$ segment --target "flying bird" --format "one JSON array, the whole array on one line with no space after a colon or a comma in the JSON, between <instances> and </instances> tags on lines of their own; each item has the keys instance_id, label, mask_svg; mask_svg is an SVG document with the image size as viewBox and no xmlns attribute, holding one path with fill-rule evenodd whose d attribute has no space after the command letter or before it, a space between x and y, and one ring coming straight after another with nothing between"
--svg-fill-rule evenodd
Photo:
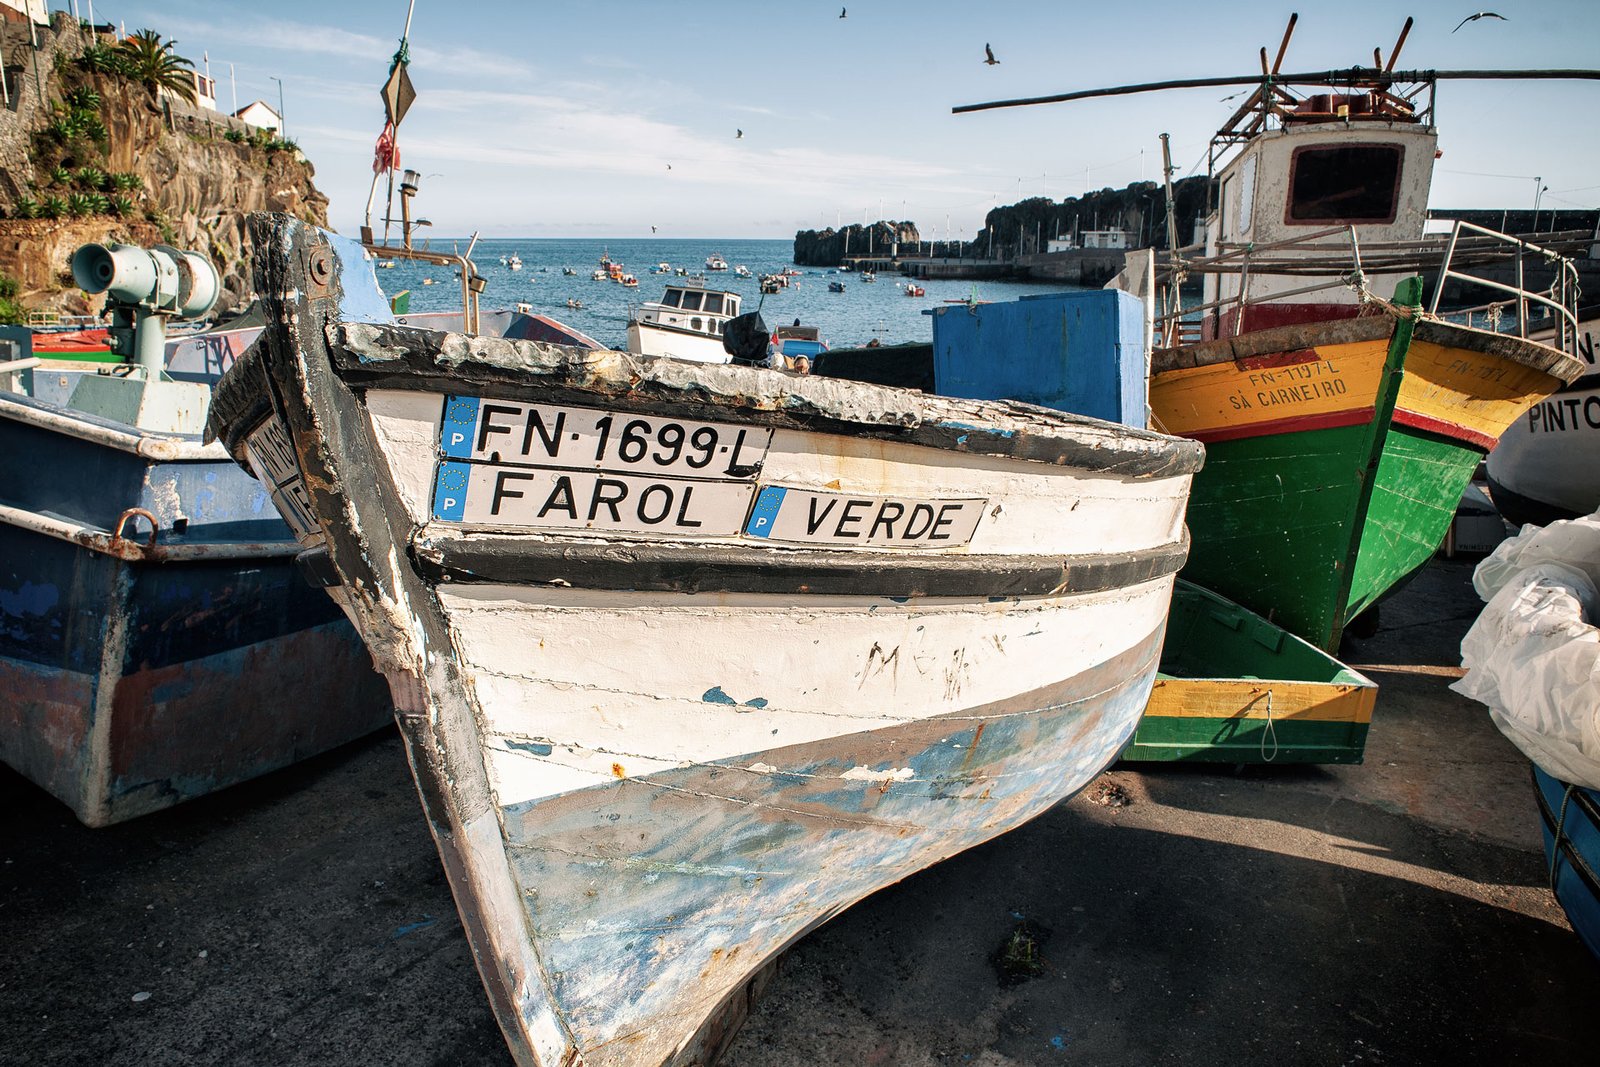
<instances>
[{"instance_id":1,"label":"flying bird","mask_svg":"<svg viewBox=\"0 0 1600 1067\"><path fill-rule=\"evenodd\" d=\"M996 59L990 45L986 42L985 47L986 58L983 62L987 65L997 65L1000 61Z\"/></svg>"},{"instance_id":2,"label":"flying bird","mask_svg":"<svg viewBox=\"0 0 1600 1067\"><path fill-rule=\"evenodd\" d=\"M1485 18L1491 18L1503 21L1509 21L1506 17L1494 12L1483 11L1468 16L1461 21L1452 31L1452 34L1468 23Z\"/></svg>"},{"instance_id":3,"label":"flying bird","mask_svg":"<svg viewBox=\"0 0 1600 1067\"><path fill-rule=\"evenodd\" d=\"M655 234L657 232L657 228L654 224L651 227L652 234Z\"/></svg>"},{"instance_id":4,"label":"flying bird","mask_svg":"<svg viewBox=\"0 0 1600 1067\"><path fill-rule=\"evenodd\" d=\"M841 19L845 19L847 16L847 9L842 7L840 15L838 17Z\"/></svg>"},{"instance_id":5,"label":"flying bird","mask_svg":"<svg viewBox=\"0 0 1600 1067\"><path fill-rule=\"evenodd\" d=\"M666 169L670 171L672 169L672 165L670 163L666 164Z\"/></svg>"},{"instance_id":6,"label":"flying bird","mask_svg":"<svg viewBox=\"0 0 1600 1067\"><path fill-rule=\"evenodd\" d=\"M736 139L742 139L743 133L742 129L736 129Z\"/></svg>"}]
</instances>

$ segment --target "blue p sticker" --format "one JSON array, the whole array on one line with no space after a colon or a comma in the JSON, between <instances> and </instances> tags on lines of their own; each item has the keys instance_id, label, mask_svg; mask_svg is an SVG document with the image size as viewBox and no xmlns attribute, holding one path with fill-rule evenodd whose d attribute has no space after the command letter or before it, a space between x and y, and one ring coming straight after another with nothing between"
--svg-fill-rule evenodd
<instances>
[{"instance_id":1,"label":"blue p sticker","mask_svg":"<svg viewBox=\"0 0 1600 1067\"><path fill-rule=\"evenodd\" d=\"M468 458L472 456L480 400L474 397L463 397L447 396L441 426L440 448L444 455L459 458Z\"/></svg>"},{"instance_id":2,"label":"blue p sticker","mask_svg":"<svg viewBox=\"0 0 1600 1067\"><path fill-rule=\"evenodd\" d=\"M787 491L784 487L766 486L760 489L751 511L745 530L745 535L765 538L770 536L778 512Z\"/></svg>"},{"instance_id":3,"label":"blue p sticker","mask_svg":"<svg viewBox=\"0 0 1600 1067\"><path fill-rule=\"evenodd\" d=\"M438 468L433 512L436 519L459 522L464 520L465 500L468 486L469 464L442 460Z\"/></svg>"}]
</instances>

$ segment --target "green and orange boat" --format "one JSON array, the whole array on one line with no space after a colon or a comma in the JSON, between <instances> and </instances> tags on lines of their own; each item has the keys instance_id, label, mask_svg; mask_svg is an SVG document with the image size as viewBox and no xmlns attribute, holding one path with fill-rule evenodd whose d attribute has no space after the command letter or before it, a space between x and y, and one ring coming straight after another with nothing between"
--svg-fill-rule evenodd
<instances>
[{"instance_id":1,"label":"green and orange boat","mask_svg":"<svg viewBox=\"0 0 1600 1067\"><path fill-rule=\"evenodd\" d=\"M1393 64L1411 26L1409 19L1386 64L1307 74L1279 73L1294 19L1273 63L1250 77L1155 83L969 106L960 111L1197 86L1250 85L1254 89L1211 141L1209 207L1202 244L1178 249L1168 166L1168 252L1159 264L1152 253L1132 253L1119 284L1150 299L1153 346L1148 393L1154 427L1206 443L1207 461L1195 479L1187 517L1193 545L1183 578L1224 596L1325 652L1336 653L1346 630L1423 567L1443 543L1471 474L1510 423L1585 369L1575 356L1577 276L1558 234L1538 244L1459 221L1446 233L1427 235L1428 197L1438 148L1433 104L1437 81L1450 78L1600 78L1600 71L1396 71ZM1227 725L1236 715L1196 712L1185 722L1153 716L1139 735L1140 743L1178 742ZM1344 745L1341 761L1360 758L1365 726ZM1239 746L1219 746L1212 759L1238 759ZM1261 675L1271 664L1237 666L1241 677ZM1168 647L1192 638L1174 630Z\"/></svg>"}]
</instances>

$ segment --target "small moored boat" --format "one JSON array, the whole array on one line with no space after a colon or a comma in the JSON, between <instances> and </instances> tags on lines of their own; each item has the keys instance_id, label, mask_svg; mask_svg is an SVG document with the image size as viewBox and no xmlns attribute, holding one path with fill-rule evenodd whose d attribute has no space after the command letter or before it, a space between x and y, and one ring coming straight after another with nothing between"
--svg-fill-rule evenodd
<instances>
[{"instance_id":1,"label":"small moored boat","mask_svg":"<svg viewBox=\"0 0 1600 1067\"><path fill-rule=\"evenodd\" d=\"M710 271L725 271L729 269L726 261L719 253L711 253L706 259L704 265L704 269Z\"/></svg>"},{"instance_id":2,"label":"small moored boat","mask_svg":"<svg viewBox=\"0 0 1600 1067\"><path fill-rule=\"evenodd\" d=\"M421 795L493 1008L521 1064L687 1064L713 1061L748 1007L749 986L785 945L876 889L1015 827L1075 791L1112 759L1134 729L1154 676L1174 573L1184 556L1183 507L1201 447L1162 435L1018 404L955 400L841 381L411 330L384 321L369 272L352 243L285 216L255 217L251 229L272 337L234 367L212 407L211 425L241 464L263 440L289 440L313 521L302 538L307 565L357 624L389 679Z\"/></svg>"},{"instance_id":3,"label":"small moored boat","mask_svg":"<svg viewBox=\"0 0 1600 1067\"><path fill-rule=\"evenodd\" d=\"M664 356L709 363L727 363L731 358L723 346L723 330L727 322L740 314L742 296L730 291L706 288L702 278L687 278L682 281L667 285L660 300L643 304L632 317L627 327L627 350L635 355Z\"/></svg>"}]
</instances>

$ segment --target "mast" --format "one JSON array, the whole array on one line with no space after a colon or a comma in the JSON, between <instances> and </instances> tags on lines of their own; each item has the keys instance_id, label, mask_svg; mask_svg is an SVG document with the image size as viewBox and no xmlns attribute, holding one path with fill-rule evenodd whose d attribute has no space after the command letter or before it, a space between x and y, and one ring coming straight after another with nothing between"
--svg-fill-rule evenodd
<instances>
[{"instance_id":1,"label":"mast","mask_svg":"<svg viewBox=\"0 0 1600 1067\"><path fill-rule=\"evenodd\" d=\"M392 59L388 76L379 93L385 104L386 122L375 148L374 175L369 191L361 234L363 242L371 243L373 235L371 215L379 177L387 172L388 182L385 216L385 241L387 241L393 198L394 170L398 162L397 131L400 123L416 95L407 71L409 60L409 32L416 0L409 0L406 20L398 48Z\"/></svg>"}]
</instances>

